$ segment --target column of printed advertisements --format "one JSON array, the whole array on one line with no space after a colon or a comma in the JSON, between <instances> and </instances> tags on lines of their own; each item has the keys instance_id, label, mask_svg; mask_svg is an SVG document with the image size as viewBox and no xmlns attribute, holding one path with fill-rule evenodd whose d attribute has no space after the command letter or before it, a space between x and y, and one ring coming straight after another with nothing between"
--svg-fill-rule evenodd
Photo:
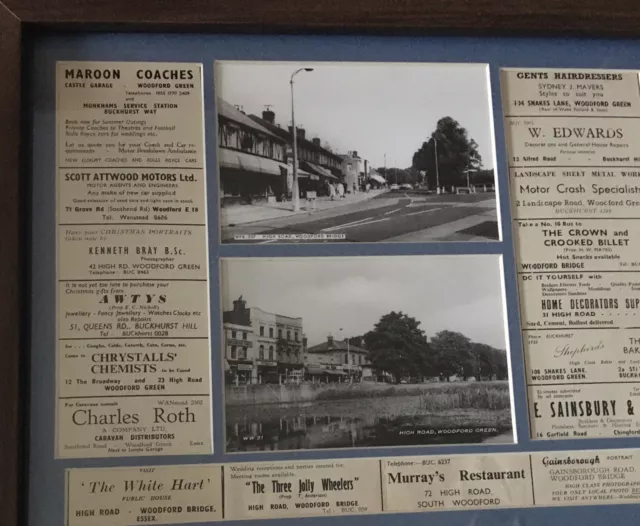
<instances>
[{"instance_id":1,"label":"column of printed advertisements","mask_svg":"<svg viewBox=\"0 0 640 526\"><path fill-rule=\"evenodd\" d=\"M632 436L640 434L640 231L640 99L637 71L607 71L508 69L501 72L512 203L512 209L532 438L545 439Z\"/></svg>"},{"instance_id":2,"label":"column of printed advertisements","mask_svg":"<svg viewBox=\"0 0 640 526\"><path fill-rule=\"evenodd\" d=\"M640 475L635 467L640 453L636 450L605 450L526 453L447 455L411 457L344 459L168 466L73 469L67 471L67 508L66 526L132 526L151 522L176 524L228 520L261 519L442 511L638 503L640 499Z\"/></svg>"},{"instance_id":3,"label":"column of printed advertisements","mask_svg":"<svg viewBox=\"0 0 640 526\"><path fill-rule=\"evenodd\" d=\"M61 457L108 457L212 452L211 427L208 275L201 64L66 62L57 64L57 375L56 456Z\"/></svg>"}]
</instances>

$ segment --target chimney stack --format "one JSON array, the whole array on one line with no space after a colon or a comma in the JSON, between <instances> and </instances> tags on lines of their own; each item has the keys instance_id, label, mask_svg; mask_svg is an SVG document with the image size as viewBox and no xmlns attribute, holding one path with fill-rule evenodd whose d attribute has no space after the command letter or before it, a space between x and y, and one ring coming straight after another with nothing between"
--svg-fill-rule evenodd
<instances>
[{"instance_id":1,"label":"chimney stack","mask_svg":"<svg viewBox=\"0 0 640 526\"><path fill-rule=\"evenodd\" d=\"M314 137L312 140L312 142L315 146L320 147L321 147L321 139L317 137Z\"/></svg>"},{"instance_id":2,"label":"chimney stack","mask_svg":"<svg viewBox=\"0 0 640 526\"><path fill-rule=\"evenodd\" d=\"M233 302L235 312L243 312L246 308L246 302L241 295L238 299Z\"/></svg>"},{"instance_id":3,"label":"chimney stack","mask_svg":"<svg viewBox=\"0 0 640 526\"><path fill-rule=\"evenodd\" d=\"M329 348L333 348L334 344L334 339L332 335L328 335L327 339L328 345Z\"/></svg>"},{"instance_id":4,"label":"chimney stack","mask_svg":"<svg viewBox=\"0 0 640 526\"><path fill-rule=\"evenodd\" d=\"M271 124L275 124L275 114L272 110L268 109L262 112L262 119L267 122Z\"/></svg>"},{"instance_id":5,"label":"chimney stack","mask_svg":"<svg viewBox=\"0 0 640 526\"><path fill-rule=\"evenodd\" d=\"M297 136L296 134L296 136L297 140L305 140L305 136L306 132L304 128L296 127ZM288 130L291 135L292 132L292 126L288 126Z\"/></svg>"}]
</instances>

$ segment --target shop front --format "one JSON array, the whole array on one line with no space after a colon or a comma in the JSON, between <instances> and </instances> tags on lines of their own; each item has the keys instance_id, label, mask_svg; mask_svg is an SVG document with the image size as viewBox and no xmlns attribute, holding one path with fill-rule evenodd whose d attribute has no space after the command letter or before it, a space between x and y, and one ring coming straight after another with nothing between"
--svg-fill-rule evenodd
<instances>
[{"instance_id":1,"label":"shop front","mask_svg":"<svg viewBox=\"0 0 640 526\"><path fill-rule=\"evenodd\" d=\"M253 374L254 368L252 363L248 361L236 361L228 360L228 364L229 366L225 373L226 375L226 383L229 385L245 385L255 383Z\"/></svg>"},{"instance_id":2,"label":"shop front","mask_svg":"<svg viewBox=\"0 0 640 526\"><path fill-rule=\"evenodd\" d=\"M264 202L275 202L283 199L287 192L287 179L288 169L286 164L270 159L226 148L219 148L218 155L220 170L220 180L222 195L222 206L227 206L233 204L250 204Z\"/></svg>"},{"instance_id":3,"label":"shop front","mask_svg":"<svg viewBox=\"0 0 640 526\"><path fill-rule=\"evenodd\" d=\"M255 364L257 371L257 383L278 383L278 366L276 361L262 360L256 360Z\"/></svg>"}]
</instances>

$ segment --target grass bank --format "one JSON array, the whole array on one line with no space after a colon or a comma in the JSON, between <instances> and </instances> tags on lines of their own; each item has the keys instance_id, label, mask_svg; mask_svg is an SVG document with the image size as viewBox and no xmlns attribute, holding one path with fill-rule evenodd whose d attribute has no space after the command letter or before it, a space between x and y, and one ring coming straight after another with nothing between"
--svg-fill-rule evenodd
<instances>
[{"instance_id":1,"label":"grass bank","mask_svg":"<svg viewBox=\"0 0 640 526\"><path fill-rule=\"evenodd\" d=\"M419 396L421 408L429 412L438 412L453 409L482 409L497 410L510 408L509 384L505 381L496 381L492 382L471 382L408 384L390 386L383 384L338 384L321 392L317 393L316 400L347 400L351 399L408 396Z\"/></svg>"}]
</instances>

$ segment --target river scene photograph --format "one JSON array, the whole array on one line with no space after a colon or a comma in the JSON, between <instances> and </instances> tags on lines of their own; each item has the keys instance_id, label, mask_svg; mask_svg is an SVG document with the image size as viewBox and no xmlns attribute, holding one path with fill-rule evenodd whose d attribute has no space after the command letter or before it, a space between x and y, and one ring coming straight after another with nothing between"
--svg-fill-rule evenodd
<instances>
[{"instance_id":1,"label":"river scene photograph","mask_svg":"<svg viewBox=\"0 0 640 526\"><path fill-rule=\"evenodd\" d=\"M225 392L225 432L227 452L265 451L396 446L510 443L514 442L509 361L500 257L492 255L430 256L413 256L296 258L222 258L221 263L222 306L222 340Z\"/></svg>"}]
</instances>

